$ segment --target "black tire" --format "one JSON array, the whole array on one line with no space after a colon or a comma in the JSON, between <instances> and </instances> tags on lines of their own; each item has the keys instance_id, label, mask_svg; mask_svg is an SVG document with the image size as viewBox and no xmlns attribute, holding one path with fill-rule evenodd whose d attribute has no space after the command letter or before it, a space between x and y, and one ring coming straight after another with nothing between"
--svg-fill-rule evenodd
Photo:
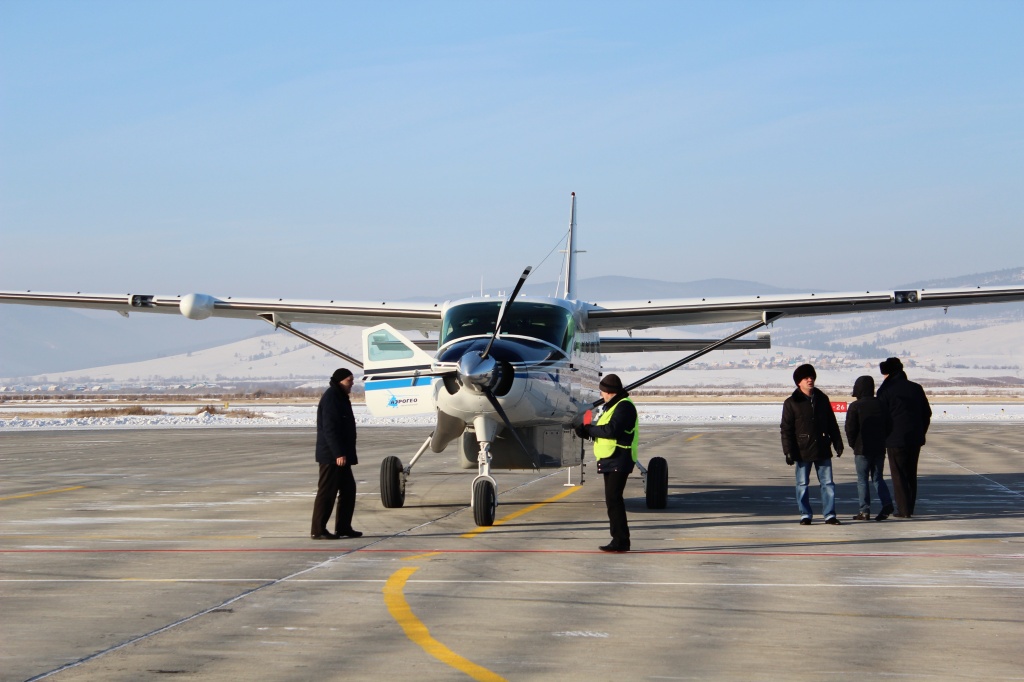
<instances>
[{"instance_id":1,"label":"black tire","mask_svg":"<svg viewBox=\"0 0 1024 682\"><path fill-rule=\"evenodd\" d=\"M405 494L405 483L403 475L403 467L399 458L395 456L389 456L382 460L380 478L380 491L382 503L385 508L400 508L404 506Z\"/></svg>"},{"instance_id":2,"label":"black tire","mask_svg":"<svg viewBox=\"0 0 1024 682\"><path fill-rule=\"evenodd\" d=\"M667 507L668 487L668 472L667 461L661 457L655 457L650 460L647 468L646 493L646 504L648 509L663 509Z\"/></svg>"},{"instance_id":3,"label":"black tire","mask_svg":"<svg viewBox=\"0 0 1024 682\"><path fill-rule=\"evenodd\" d=\"M494 485L488 479L479 479L474 483L473 490L473 505L474 521L478 526L487 527L492 526L495 520L497 501Z\"/></svg>"}]
</instances>

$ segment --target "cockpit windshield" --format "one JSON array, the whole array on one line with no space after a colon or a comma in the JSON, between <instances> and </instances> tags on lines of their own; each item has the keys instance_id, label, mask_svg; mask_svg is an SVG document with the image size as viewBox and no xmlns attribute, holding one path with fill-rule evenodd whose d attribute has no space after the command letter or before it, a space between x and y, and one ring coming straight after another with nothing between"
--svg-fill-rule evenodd
<instances>
[{"instance_id":1,"label":"cockpit windshield","mask_svg":"<svg viewBox=\"0 0 1024 682\"><path fill-rule=\"evenodd\" d=\"M506 315L499 336L511 335L535 338L557 346L567 353L571 351L572 340L575 332L573 316L570 311L558 306L543 303L513 302ZM501 304L500 300L460 304L449 309L443 318L440 342L442 346L456 339L472 336L493 334Z\"/></svg>"}]
</instances>

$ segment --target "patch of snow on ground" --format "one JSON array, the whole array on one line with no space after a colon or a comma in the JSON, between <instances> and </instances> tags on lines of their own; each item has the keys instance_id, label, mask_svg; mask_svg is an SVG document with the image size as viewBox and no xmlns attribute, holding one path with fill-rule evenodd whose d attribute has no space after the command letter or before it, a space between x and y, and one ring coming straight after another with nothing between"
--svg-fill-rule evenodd
<instances>
[{"instance_id":1,"label":"patch of snow on ground","mask_svg":"<svg viewBox=\"0 0 1024 682\"><path fill-rule=\"evenodd\" d=\"M183 428L316 427L316 405L304 406L270 406L263 410L253 409L262 416L254 418L241 418L210 414L171 414L147 416L86 417L71 418L52 417L0 419L0 432L19 430ZM678 403L638 404L641 423L658 424L670 423L687 424L777 424L781 415L781 401L777 403ZM951 404L933 404L933 423L998 422L1024 423L1024 404ZM433 428L434 415L388 418L371 416L363 405L356 405L355 410L357 424L361 427L416 427ZM841 413L836 416L842 421L845 416Z\"/></svg>"}]
</instances>

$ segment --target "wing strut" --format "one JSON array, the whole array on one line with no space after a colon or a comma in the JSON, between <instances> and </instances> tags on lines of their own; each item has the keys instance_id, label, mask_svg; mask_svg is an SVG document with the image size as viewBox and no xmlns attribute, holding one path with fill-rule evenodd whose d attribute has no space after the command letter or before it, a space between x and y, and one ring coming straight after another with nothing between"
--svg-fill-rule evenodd
<instances>
[{"instance_id":1,"label":"wing strut","mask_svg":"<svg viewBox=\"0 0 1024 682\"><path fill-rule=\"evenodd\" d=\"M780 312L764 312L760 321L738 332L710 344L686 357L651 374L625 387L624 390L628 392L686 364L742 336L771 323L785 314ZM594 408L604 403L603 398L593 403Z\"/></svg>"},{"instance_id":2,"label":"wing strut","mask_svg":"<svg viewBox=\"0 0 1024 682\"><path fill-rule=\"evenodd\" d=\"M299 331L286 322L279 320L275 313L261 313L257 317L269 323L276 329L282 329L325 351L337 356L361 369L364 367L362 362L304 333Z\"/></svg>"}]
</instances>

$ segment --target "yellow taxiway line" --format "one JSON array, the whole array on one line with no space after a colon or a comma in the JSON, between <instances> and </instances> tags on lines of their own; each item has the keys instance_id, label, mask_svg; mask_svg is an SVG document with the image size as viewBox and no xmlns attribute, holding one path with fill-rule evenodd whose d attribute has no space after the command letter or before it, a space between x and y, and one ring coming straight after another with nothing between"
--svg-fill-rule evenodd
<instances>
[{"instance_id":1,"label":"yellow taxiway line","mask_svg":"<svg viewBox=\"0 0 1024 682\"><path fill-rule=\"evenodd\" d=\"M399 570L388 579L383 589L385 603L389 612L402 628L407 637L436 659L464 673L473 679L484 682L504 682L504 678L476 664L451 650L431 636L425 624L417 618L405 599L403 592L407 580L420 567L407 567Z\"/></svg>"},{"instance_id":2,"label":"yellow taxiway line","mask_svg":"<svg viewBox=\"0 0 1024 682\"><path fill-rule=\"evenodd\" d=\"M82 489L86 486L75 486L59 489L42 491L9 496L5 497L0 497L0 501L4 501L18 499L27 498L36 496L66 492Z\"/></svg>"},{"instance_id":3,"label":"yellow taxiway line","mask_svg":"<svg viewBox=\"0 0 1024 682\"><path fill-rule=\"evenodd\" d=\"M505 681L502 677L454 652L430 635L427 626L414 615L404 596L404 586L411 575L417 571L419 567L406 567L395 572L387 581L383 589L385 603L390 614L402 628L408 638L436 659L464 673L473 679L485 682L494 682ZM494 522L495 526L503 524L563 498L581 489L581 485L566 490L542 502L534 504L509 514ZM472 538L486 531L490 527L479 527L475 530L462 535L463 538ZM432 552L409 557L406 559L428 559L437 553Z\"/></svg>"},{"instance_id":4,"label":"yellow taxiway line","mask_svg":"<svg viewBox=\"0 0 1024 682\"><path fill-rule=\"evenodd\" d=\"M583 486L575 486L564 491L548 499L509 514L500 519L495 520L493 526L486 527L481 525L473 531L461 535L462 538L472 538L486 531L491 527L498 526L563 498L581 489Z\"/></svg>"}]
</instances>

